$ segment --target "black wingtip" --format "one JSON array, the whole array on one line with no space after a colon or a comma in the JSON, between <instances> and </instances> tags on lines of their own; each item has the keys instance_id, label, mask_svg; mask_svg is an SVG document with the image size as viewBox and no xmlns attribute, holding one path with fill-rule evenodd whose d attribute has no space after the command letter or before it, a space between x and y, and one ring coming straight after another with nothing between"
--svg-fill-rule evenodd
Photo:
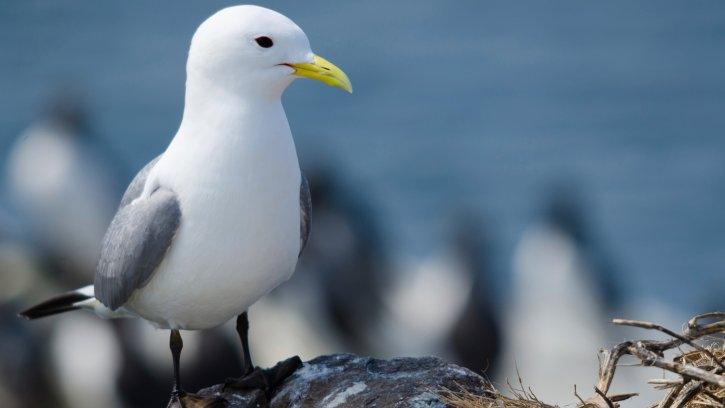
<instances>
[{"instance_id":1,"label":"black wingtip","mask_svg":"<svg viewBox=\"0 0 725 408\"><path fill-rule=\"evenodd\" d=\"M69 292L54 297L18 313L18 316L27 320L34 320L40 318L65 312L79 309L79 307L74 305L77 303L91 298L92 297L76 292Z\"/></svg>"},{"instance_id":2,"label":"black wingtip","mask_svg":"<svg viewBox=\"0 0 725 408\"><path fill-rule=\"evenodd\" d=\"M69 305L49 307L44 304L40 304L19 313L18 316L26 320L33 320L65 312L80 309L77 306Z\"/></svg>"}]
</instances>

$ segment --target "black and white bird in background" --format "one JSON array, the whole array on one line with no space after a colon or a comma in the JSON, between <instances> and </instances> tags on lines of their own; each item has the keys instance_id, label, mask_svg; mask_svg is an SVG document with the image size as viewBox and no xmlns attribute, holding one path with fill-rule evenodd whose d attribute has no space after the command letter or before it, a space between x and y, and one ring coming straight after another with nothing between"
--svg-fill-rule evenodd
<instances>
[{"instance_id":1,"label":"black and white bird in background","mask_svg":"<svg viewBox=\"0 0 725 408\"><path fill-rule=\"evenodd\" d=\"M93 128L82 92L78 88L67 85L58 89L50 99L42 116L19 135L10 150L5 171L5 180L11 208L28 228L27 236L42 257L44 265L57 283L66 282L81 284L88 281L93 275L99 254L101 240L115 211L123 189L121 180L126 172L123 164L117 160L112 148Z\"/></svg>"},{"instance_id":2,"label":"black and white bird in background","mask_svg":"<svg viewBox=\"0 0 725 408\"><path fill-rule=\"evenodd\" d=\"M79 86L66 83L57 88L46 102L39 118L17 136L10 149L4 172L5 205L12 218L3 216L0 220L3 229L0 239L0 263L4 270L23 272L7 275L0 302L12 302L0 308L9 313L9 307L22 299L57 292L58 288L74 287L92 279L103 235L113 215L122 192L121 180L125 172L113 150L93 127L86 101ZM19 332L8 331L1 336L3 340L21 334L27 337L26 345L45 345L32 351L43 378L34 378L32 388L47 382L48 395L43 405L54 405L54 398L60 398L77 407L91 406L83 402L98 404L111 401L114 395L112 370L116 356L108 354L116 341L106 335L110 329L102 321L87 316L68 319L33 330L15 328ZM13 394L17 400L15 404L10 397L4 398L4 404L10 406L36 406L37 394L25 392L19 384L29 375L16 375L7 394ZM69 360L78 349L87 356L102 353L97 371L92 359L86 359L85 366ZM77 334L79 326L88 330L83 338L88 348L74 344L69 353L67 340ZM50 366L61 375L50 375ZM34 369L28 368L24 373L32 373ZM16 353L20 358L25 353Z\"/></svg>"},{"instance_id":3,"label":"black and white bird in background","mask_svg":"<svg viewBox=\"0 0 725 408\"><path fill-rule=\"evenodd\" d=\"M291 276L309 234L310 196L308 185L300 171L295 146L281 101L282 92L298 77L310 78L352 92L350 81L337 66L312 53L306 34L293 22L279 13L256 6L236 6L221 10L202 23L193 36L188 57L185 108L179 129L165 152L145 166L131 182L104 237L93 285L58 296L21 313L31 319L77 309L87 309L105 318L138 317L169 331L174 370L172 400L184 404L178 363L183 345L180 330L202 330L216 327L237 316L237 327L243 348L243 376L227 385L235 387L271 389L300 365L300 358L291 358L272 369L264 371L252 365L247 339L247 308Z\"/></svg>"},{"instance_id":4,"label":"black and white bird in background","mask_svg":"<svg viewBox=\"0 0 725 408\"><path fill-rule=\"evenodd\" d=\"M447 223L446 240L440 249L425 257L406 261L399 268L397 275L383 293L386 308L378 327L378 337L384 346L379 348L390 355L404 354L418 356L432 355L441 356L482 374L491 375L496 368L501 346L501 337L496 292L493 284L494 266L490 256L490 232L481 218L471 211L455 212Z\"/></svg>"},{"instance_id":5,"label":"black and white bird in background","mask_svg":"<svg viewBox=\"0 0 725 408\"><path fill-rule=\"evenodd\" d=\"M620 306L620 292L615 269L603 243L597 239L585 202L577 190L569 185L552 188L538 219L525 229L515 249L512 264L512 292L505 312L504 335L506 340L498 382L502 383L519 375L529 384L536 384L536 395L543 400L561 404L571 400L573 383L583 388L591 384L592 373L596 373L598 368L596 352L603 344L607 344L610 331L607 320L612 318ZM562 361L568 362L564 367Z\"/></svg>"}]
</instances>

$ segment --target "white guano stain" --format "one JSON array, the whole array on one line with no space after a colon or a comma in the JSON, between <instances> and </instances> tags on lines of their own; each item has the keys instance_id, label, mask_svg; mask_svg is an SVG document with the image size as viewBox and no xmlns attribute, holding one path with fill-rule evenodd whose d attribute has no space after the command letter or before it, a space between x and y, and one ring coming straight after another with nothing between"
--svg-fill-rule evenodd
<instances>
[{"instance_id":1,"label":"white guano stain","mask_svg":"<svg viewBox=\"0 0 725 408\"><path fill-rule=\"evenodd\" d=\"M342 391L336 394L334 398L323 407L328 408L334 408L346 402L347 398L351 396L355 395L365 390L368 386L363 382L356 382Z\"/></svg>"}]
</instances>

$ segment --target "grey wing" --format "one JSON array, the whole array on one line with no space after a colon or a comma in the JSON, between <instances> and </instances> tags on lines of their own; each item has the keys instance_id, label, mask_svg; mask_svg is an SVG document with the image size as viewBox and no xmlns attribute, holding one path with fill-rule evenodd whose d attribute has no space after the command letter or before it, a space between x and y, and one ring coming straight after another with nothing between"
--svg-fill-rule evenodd
<instances>
[{"instance_id":1,"label":"grey wing","mask_svg":"<svg viewBox=\"0 0 725 408\"><path fill-rule=\"evenodd\" d=\"M301 254L307 243L310 232L311 210L311 198L308 180L303 174L301 180L299 201L300 203L300 249L299 254Z\"/></svg>"},{"instance_id":2,"label":"grey wing","mask_svg":"<svg viewBox=\"0 0 725 408\"><path fill-rule=\"evenodd\" d=\"M181 210L174 192L160 187L147 198L137 200L120 208L110 225L103 240L100 260L95 274L94 289L95 297L110 309L115 310L126 302L134 291L144 286L148 282L170 247L181 220Z\"/></svg>"},{"instance_id":3,"label":"grey wing","mask_svg":"<svg viewBox=\"0 0 725 408\"><path fill-rule=\"evenodd\" d=\"M161 157L161 155L159 155L143 167L136 175L127 188L121 200L119 208L123 208L135 199L139 197L143 191L148 175Z\"/></svg>"}]
</instances>

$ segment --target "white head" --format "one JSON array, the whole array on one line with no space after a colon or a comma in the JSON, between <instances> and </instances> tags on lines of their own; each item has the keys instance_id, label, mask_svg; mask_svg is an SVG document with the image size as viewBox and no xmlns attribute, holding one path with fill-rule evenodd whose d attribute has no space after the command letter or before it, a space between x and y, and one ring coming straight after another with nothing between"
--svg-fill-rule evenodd
<instances>
[{"instance_id":1,"label":"white head","mask_svg":"<svg viewBox=\"0 0 725 408\"><path fill-rule=\"evenodd\" d=\"M274 11L253 5L244 5L222 9L203 22L197 30L192 40L187 66L188 81L203 81L205 86L213 86L239 94L278 97L296 77L309 77L352 92L350 81L341 70L313 53L306 35L293 21Z\"/></svg>"}]
</instances>

